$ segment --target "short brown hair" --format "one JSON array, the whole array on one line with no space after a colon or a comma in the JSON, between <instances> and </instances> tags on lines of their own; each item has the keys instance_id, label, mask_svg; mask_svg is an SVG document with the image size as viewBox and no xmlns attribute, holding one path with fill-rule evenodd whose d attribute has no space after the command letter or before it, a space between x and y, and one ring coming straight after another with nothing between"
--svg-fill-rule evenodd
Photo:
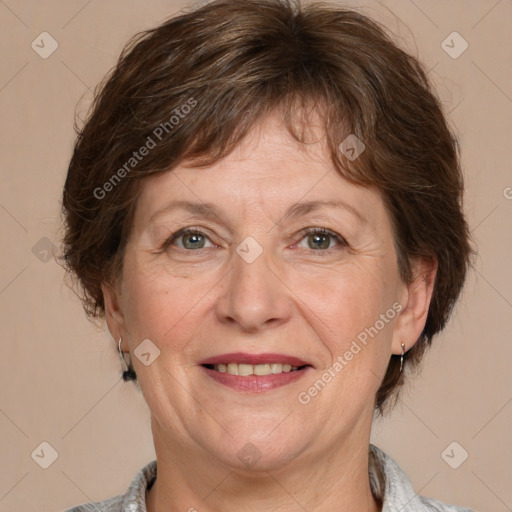
<instances>
[{"instance_id":1,"label":"short brown hair","mask_svg":"<svg viewBox=\"0 0 512 512\"><path fill-rule=\"evenodd\" d=\"M65 218L64 263L79 281L85 310L91 318L105 313L101 283L116 281L122 266L124 248L129 235L141 180L153 174L170 170L183 161L193 160L204 166L226 156L263 117L279 107L291 133L302 142L309 112L321 112L331 159L342 176L352 182L379 189L392 220L400 274L405 283L411 282L411 263L414 258L435 258L439 265L426 325L419 339L407 355L407 365L416 366L433 336L443 328L462 289L472 252L469 230L462 210L463 182L456 139L448 126L439 101L420 62L399 48L380 25L359 13L336 6L290 0L215 0L196 10L175 16L158 27L139 34L128 43L114 68L97 91L91 113L77 137L63 193L63 210ZM384 379L376 397L376 407L381 413L387 400L402 383L403 375L399 370L399 356L392 356ZM338 145L351 133L365 143L366 150L354 161L342 154Z\"/></svg>"}]
</instances>

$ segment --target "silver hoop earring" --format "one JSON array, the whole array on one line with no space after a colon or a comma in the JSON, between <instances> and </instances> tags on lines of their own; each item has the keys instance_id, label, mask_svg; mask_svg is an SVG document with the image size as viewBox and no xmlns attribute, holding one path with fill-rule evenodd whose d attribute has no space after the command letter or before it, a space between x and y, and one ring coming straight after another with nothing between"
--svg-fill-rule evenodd
<instances>
[{"instance_id":1,"label":"silver hoop earring","mask_svg":"<svg viewBox=\"0 0 512 512\"><path fill-rule=\"evenodd\" d=\"M131 357L128 352L128 364L126 361L124 354L121 349L122 338L120 338L118 344L118 348L121 360L122 373L122 377L124 381L136 380L136 374L131 365Z\"/></svg>"},{"instance_id":2,"label":"silver hoop earring","mask_svg":"<svg viewBox=\"0 0 512 512\"><path fill-rule=\"evenodd\" d=\"M400 372L402 372L404 356L405 354L405 343L402 343L401 345L402 351L400 361Z\"/></svg>"}]
</instances>

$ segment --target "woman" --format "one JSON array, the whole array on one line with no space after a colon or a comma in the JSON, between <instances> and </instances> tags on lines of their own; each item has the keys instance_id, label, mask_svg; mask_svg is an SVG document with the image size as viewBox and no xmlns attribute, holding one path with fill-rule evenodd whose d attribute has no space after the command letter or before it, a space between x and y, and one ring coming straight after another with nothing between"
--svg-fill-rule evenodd
<instances>
[{"instance_id":1,"label":"woman","mask_svg":"<svg viewBox=\"0 0 512 512\"><path fill-rule=\"evenodd\" d=\"M66 221L65 262L81 284L86 311L92 316L104 316L122 357L124 380L134 380L148 404L157 459L141 469L125 494L100 503L78 506L72 511L257 510L460 511L464 509L417 496L404 473L390 457L369 442L374 411L382 414L392 406L408 370L417 366L436 333L444 327L461 290L473 252L462 208L463 184L455 141L419 62L399 49L376 23L355 12L332 6L272 0L219 0L172 19L132 41L96 97L92 113L79 134L65 184L63 206Z\"/></svg>"}]
</instances>

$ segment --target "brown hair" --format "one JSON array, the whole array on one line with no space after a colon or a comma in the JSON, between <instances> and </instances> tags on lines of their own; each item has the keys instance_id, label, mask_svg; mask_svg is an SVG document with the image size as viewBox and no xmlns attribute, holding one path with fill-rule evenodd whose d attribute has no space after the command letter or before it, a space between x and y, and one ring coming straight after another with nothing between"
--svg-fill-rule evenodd
<instances>
[{"instance_id":1,"label":"brown hair","mask_svg":"<svg viewBox=\"0 0 512 512\"><path fill-rule=\"evenodd\" d=\"M418 257L437 259L438 267L433 295L424 331L405 359L410 367L416 366L434 335L444 327L462 288L473 250L462 208L463 182L456 139L449 129L440 104L420 62L400 49L379 24L356 12L335 6L289 0L216 0L196 10L172 18L156 28L139 34L128 43L114 68L97 91L91 113L77 137L63 193L63 210L65 218L64 264L78 278L87 315L100 316L105 312L101 284L118 279L141 180L155 173L168 171L182 162L192 160L206 166L227 155L262 118L278 107L290 131L298 140L304 140L304 127L312 110L321 113L332 162L346 180L379 189L392 220L400 274L405 283L411 282L411 261ZM376 407L382 414L384 405L402 383L398 356L392 356L384 379L376 397ZM365 143L366 150L355 160L345 157L338 146L351 133Z\"/></svg>"}]
</instances>

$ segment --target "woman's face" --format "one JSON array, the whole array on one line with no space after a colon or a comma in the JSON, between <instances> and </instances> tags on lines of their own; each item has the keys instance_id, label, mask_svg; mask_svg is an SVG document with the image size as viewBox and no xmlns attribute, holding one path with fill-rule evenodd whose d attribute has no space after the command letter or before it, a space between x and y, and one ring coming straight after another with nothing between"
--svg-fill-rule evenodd
<instances>
[{"instance_id":1,"label":"woman's face","mask_svg":"<svg viewBox=\"0 0 512 512\"><path fill-rule=\"evenodd\" d=\"M228 157L207 168L182 167L145 179L137 206L133 229L127 246L121 282L115 292L104 288L110 331L122 337L125 349L129 345L139 384L151 411L156 445L204 455L230 468L245 468L255 463L261 468L291 467L332 450L368 442L375 397L392 353L400 354L402 340L409 349L422 331L430 297L428 286L407 287L399 278L391 224L381 197L375 191L351 184L337 174L321 141L303 147L291 137L277 115L272 115L246 138ZM186 227L193 233L177 234ZM297 371L285 372L290 367L300 367Z\"/></svg>"}]
</instances>

